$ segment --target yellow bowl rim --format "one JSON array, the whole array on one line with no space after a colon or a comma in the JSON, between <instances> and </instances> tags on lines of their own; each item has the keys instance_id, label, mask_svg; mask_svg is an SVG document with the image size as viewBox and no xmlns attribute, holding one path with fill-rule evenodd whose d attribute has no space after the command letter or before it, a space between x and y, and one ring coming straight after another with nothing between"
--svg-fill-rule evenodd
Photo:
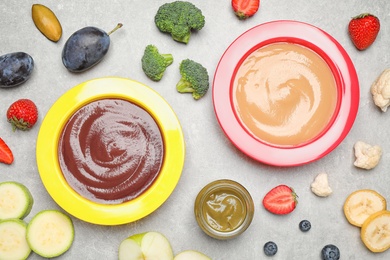
<instances>
[{"instance_id":1,"label":"yellow bowl rim","mask_svg":"<svg viewBox=\"0 0 390 260\"><path fill-rule=\"evenodd\" d=\"M36 147L36 157L39 174L46 189L55 202L67 212L77 218L90 223L104 225L118 225L132 222L147 216L161 206L168 198L175 188L180 178L184 164L185 152L185 147L183 134L179 120L170 105L156 91L141 83L130 79L115 77L106 77L86 81L70 89L57 100L49 110L42 122L38 135ZM138 105L150 113L159 126L164 142L164 161L158 177L150 188L135 199L121 204L99 204L86 199L72 189L63 176L58 161L58 141L64 127L70 117L83 106L93 101L106 98L116 98L126 100Z\"/></svg>"}]
</instances>

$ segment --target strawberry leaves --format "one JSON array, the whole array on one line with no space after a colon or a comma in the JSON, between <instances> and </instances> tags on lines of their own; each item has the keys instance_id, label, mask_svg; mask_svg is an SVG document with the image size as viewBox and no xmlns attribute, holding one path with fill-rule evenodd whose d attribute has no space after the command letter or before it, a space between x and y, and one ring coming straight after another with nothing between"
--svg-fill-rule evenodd
<instances>
[{"instance_id":1,"label":"strawberry leaves","mask_svg":"<svg viewBox=\"0 0 390 260\"><path fill-rule=\"evenodd\" d=\"M265 196L263 200L263 206L270 212L274 214L281 215L288 214L292 212L295 208L298 202L297 200L298 196L291 187L284 185L279 185L269 191Z\"/></svg>"}]
</instances>

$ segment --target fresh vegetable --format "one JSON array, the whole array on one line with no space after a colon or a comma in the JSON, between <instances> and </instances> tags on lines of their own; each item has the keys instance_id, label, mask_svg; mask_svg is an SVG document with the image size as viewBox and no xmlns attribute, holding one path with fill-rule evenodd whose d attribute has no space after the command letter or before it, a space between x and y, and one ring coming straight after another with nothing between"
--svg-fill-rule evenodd
<instances>
[{"instance_id":1,"label":"fresh vegetable","mask_svg":"<svg viewBox=\"0 0 390 260\"><path fill-rule=\"evenodd\" d=\"M353 43L358 50L365 50L374 43L380 30L380 20L375 16L369 13L364 13L357 16L353 17L349 23L348 27L348 31L351 39Z\"/></svg>"},{"instance_id":2,"label":"fresh vegetable","mask_svg":"<svg viewBox=\"0 0 390 260\"><path fill-rule=\"evenodd\" d=\"M202 253L198 252L199 251L190 250L186 250L181 252L174 257L174 260L210 260L212 259Z\"/></svg>"},{"instance_id":3,"label":"fresh vegetable","mask_svg":"<svg viewBox=\"0 0 390 260\"><path fill-rule=\"evenodd\" d=\"M357 227L361 227L366 219L373 214L379 211L385 210L387 206L387 203L385 198L377 192L373 190L365 189L361 189L363 190L358 190L351 193L347 198L344 203L343 208L344 214L349 223Z\"/></svg>"},{"instance_id":4,"label":"fresh vegetable","mask_svg":"<svg viewBox=\"0 0 390 260\"><path fill-rule=\"evenodd\" d=\"M244 20L254 15L258 10L260 6L260 0L232 0L232 2L231 2L233 10L235 14L240 20Z\"/></svg>"},{"instance_id":5,"label":"fresh vegetable","mask_svg":"<svg viewBox=\"0 0 390 260\"><path fill-rule=\"evenodd\" d=\"M333 192L329 185L328 179L328 175L325 173L319 173L311 184L311 191L315 194L320 197L326 197L330 195Z\"/></svg>"},{"instance_id":6,"label":"fresh vegetable","mask_svg":"<svg viewBox=\"0 0 390 260\"><path fill-rule=\"evenodd\" d=\"M32 100L28 99L19 99L10 105L7 111L6 115L9 123L11 124L14 131L17 129L24 130L29 130L34 126L37 121L38 117L38 110L35 104Z\"/></svg>"},{"instance_id":7,"label":"fresh vegetable","mask_svg":"<svg viewBox=\"0 0 390 260\"><path fill-rule=\"evenodd\" d=\"M381 158L382 154L382 150L380 146L376 145L373 146L362 141L359 141L355 143L354 147L356 160L355 160L354 164L356 167L368 170L372 169L377 166Z\"/></svg>"},{"instance_id":8,"label":"fresh vegetable","mask_svg":"<svg viewBox=\"0 0 390 260\"><path fill-rule=\"evenodd\" d=\"M278 248L276 243L272 241L268 241L268 242L264 244L263 249L264 252L266 256L273 256L277 253L278 249Z\"/></svg>"},{"instance_id":9,"label":"fresh vegetable","mask_svg":"<svg viewBox=\"0 0 390 260\"><path fill-rule=\"evenodd\" d=\"M181 93L192 93L193 98L197 100L204 96L207 92L209 88L209 76L206 68L201 65L201 64L189 59L184 59L180 64L179 70L181 75L181 79L176 86L177 91Z\"/></svg>"},{"instance_id":10,"label":"fresh vegetable","mask_svg":"<svg viewBox=\"0 0 390 260\"><path fill-rule=\"evenodd\" d=\"M169 260L173 260L173 252L170 243L164 235L158 232L147 232L134 235L127 238L122 241L119 247L119 260L137 260L150 259Z\"/></svg>"},{"instance_id":11,"label":"fresh vegetable","mask_svg":"<svg viewBox=\"0 0 390 260\"><path fill-rule=\"evenodd\" d=\"M9 219L0 221L0 259L9 260L22 260L27 259L31 252L31 250L26 240L26 230L27 224L23 220L17 219Z\"/></svg>"},{"instance_id":12,"label":"fresh vegetable","mask_svg":"<svg viewBox=\"0 0 390 260\"><path fill-rule=\"evenodd\" d=\"M297 199L297 195L292 188L285 185L279 185L272 189L267 193L263 199L263 206L270 212L274 214L289 214L295 209L298 202Z\"/></svg>"},{"instance_id":13,"label":"fresh vegetable","mask_svg":"<svg viewBox=\"0 0 390 260\"><path fill-rule=\"evenodd\" d=\"M108 51L110 44L110 35L118 29L122 27L122 25L120 22L113 30L108 33L98 28L89 26L90 27L85 27L75 32L69 37L64 46L62 53L62 61L64 65L69 71L74 72L82 72L89 69L101 61Z\"/></svg>"},{"instance_id":14,"label":"fresh vegetable","mask_svg":"<svg viewBox=\"0 0 390 260\"><path fill-rule=\"evenodd\" d=\"M302 220L299 224L299 228L302 232L306 232L310 230L311 229L311 225L310 221L306 220Z\"/></svg>"},{"instance_id":15,"label":"fresh vegetable","mask_svg":"<svg viewBox=\"0 0 390 260\"><path fill-rule=\"evenodd\" d=\"M58 19L52 10L46 6L41 4L33 4L32 7L32 18L35 25L40 32L51 41L55 42L59 41L62 35L62 27Z\"/></svg>"},{"instance_id":16,"label":"fresh vegetable","mask_svg":"<svg viewBox=\"0 0 390 260\"><path fill-rule=\"evenodd\" d=\"M374 82L371 86L370 90L373 97L373 100L376 106L377 106L383 111L381 112L386 112L388 107L390 106L390 69L385 69L380 75Z\"/></svg>"},{"instance_id":17,"label":"fresh vegetable","mask_svg":"<svg viewBox=\"0 0 390 260\"><path fill-rule=\"evenodd\" d=\"M390 248L390 211L384 210L375 213L368 217L362 226L361 231L361 238L366 247L371 251L376 253L383 252Z\"/></svg>"},{"instance_id":18,"label":"fresh vegetable","mask_svg":"<svg viewBox=\"0 0 390 260\"><path fill-rule=\"evenodd\" d=\"M322 259L325 260L336 260L340 259L340 251L338 247L332 244L327 244L329 245L324 246L322 250L321 251Z\"/></svg>"},{"instance_id":19,"label":"fresh vegetable","mask_svg":"<svg viewBox=\"0 0 390 260\"><path fill-rule=\"evenodd\" d=\"M8 181L0 183L0 220L15 218L23 219L29 214L32 208L34 201L32 195L27 187L21 183L12 181Z\"/></svg>"},{"instance_id":20,"label":"fresh vegetable","mask_svg":"<svg viewBox=\"0 0 390 260\"><path fill-rule=\"evenodd\" d=\"M12 164L12 163L14 160L13 154L11 150L2 138L0 138L0 162L3 163L8 164Z\"/></svg>"},{"instance_id":21,"label":"fresh vegetable","mask_svg":"<svg viewBox=\"0 0 390 260\"><path fill-rule=\"evenodd\" d=\"M160 54L158 49L156 46L152 45L147 45L144 51L143 57L142 57L141 61L143 70L146 75L147 76L151 79L155 81L160 81L163 76L165 71L167 67L173 63L173 58L172 54Z\"/></svg>"},{"instance_id":22,"label":"fresh vegetable","mask_svg":"<svg viewBox=\"0 0 390 260\"><path fill-rule=\"evenodd\" d=\"M199 31L204 27L205 23L205 18L201 10L191 3L186 1L175 1L170 3L166 3L160 6L155 16L155 24L160 31L165 33L169 33L175 41L181 42L186 44L190 41L191 32L194 30Z\"/></svg>"},{"instance_id":23,"label":"fresh vegetable","mask_svg":"<svg viewBox=\"0 0 390 260\"><path fill-rule=\"evenodd\" d=\"M27 234L26 232L27 241L32 251L41 256L47 258L51 258L59 256L66 252L72 245L74 238L74 228L71 218L57 210L43 210L32 218L27 227Z\"/></svg>"},{"instance_id":24,"label":"fresh vegetable","mask_svg":"<svg viewBox=\"0 0 390 260\"><path fill-rule=\"evenodd\" d=\"M25 82L30 78L34 68L34 61L32 57L28 54L24 52L13 52L0 56L0 87L8 88L9 87L14 87L19 85Z\"/></svg>"}]
</instances>

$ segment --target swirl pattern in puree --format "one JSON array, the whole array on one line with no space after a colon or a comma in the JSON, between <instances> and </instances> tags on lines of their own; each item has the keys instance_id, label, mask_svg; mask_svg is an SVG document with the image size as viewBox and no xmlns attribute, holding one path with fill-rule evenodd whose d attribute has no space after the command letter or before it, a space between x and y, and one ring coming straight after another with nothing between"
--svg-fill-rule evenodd
<instances>
[{"instance_id":1,"label":"swirl pattern in puree","mask_svg":"<svg viewBox=\"0 0 390 260\"><path fill-rule=\"evenodd\" d=\"M273 43L262 47L254 51L244 59L237 71L233 84L233 103L238 117L244 126L255 138L270 144L280 146L291 146L302 145L319 136L329 123L334 115L337 103L337 91L335 79L329 66L319 55L310 49L300 45L291 43Z\"/></svg>"},{"instance_id":2,"label":"swirl pattern in puree","mask_svg":"<svg viewBox=\"0 0 390 260\"><path fill-rule=\"evenodd\" d=\"M119 99L101 99L90 103L82 107L74 113L65 126L59 141L59 163L65 179L74 190L88 200L104 204L117 204L134 199L150 187L158 175L163 161L163 140L158 126L150 114L142 108L130 102Z\"/></svg>"}]
</instances>

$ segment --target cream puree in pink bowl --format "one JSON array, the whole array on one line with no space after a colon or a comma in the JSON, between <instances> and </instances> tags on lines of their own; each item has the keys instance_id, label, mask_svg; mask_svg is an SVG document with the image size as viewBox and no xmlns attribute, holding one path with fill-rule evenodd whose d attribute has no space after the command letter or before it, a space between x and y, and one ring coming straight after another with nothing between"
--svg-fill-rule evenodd
<instances>
[{"instance_id":1,"label":"cream puree in pink bowl","mask_svg":"<svg viewBox=\"0 0 390 260\"><path fill-rule=\"evenodd\" d=\"M328 65L320 56L308 48L297 44L283 43L274 43L260 48L248 55L237 70L232 88L233 104L240 120L248 131L260 140L273 145L301 145L318 136L326 127L332 119L337 103L337 91L336 82Z\"/></svg>"},{"instance_id":2,"label":"cream puree in pink bowl","mask_svg":"<svg viewBox=\"0 0 390 260\"><path fill-rule=\"evenodd\" d=\"M240 150L250 157L263 163L278 166L297 166L320 159L336 148L347 135L352 127L358 111L360 94L357 74L349 55L333 37L321 29L306 23L295 21L282 20L261 24L248 30L238 37L226 50L220 60L215 73L212 91L215 114L223 131L230 141Z\"/></svg>"}]
</instances>

